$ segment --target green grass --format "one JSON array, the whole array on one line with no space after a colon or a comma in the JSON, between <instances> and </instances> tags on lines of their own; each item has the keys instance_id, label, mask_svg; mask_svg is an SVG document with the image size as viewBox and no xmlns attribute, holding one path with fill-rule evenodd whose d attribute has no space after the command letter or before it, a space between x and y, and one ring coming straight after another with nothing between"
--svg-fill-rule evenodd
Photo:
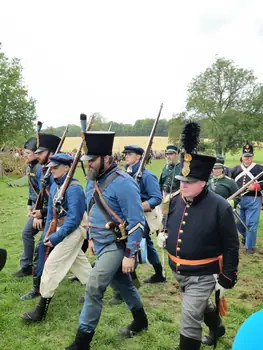
<instances>
[{"instance_id":1,"label":"green grass","mask_svg":"<svg viewBox=\"0 0 263 350\"><path fill-rule=\"evenodd\" d=\"M0 247L8 249L8 259L6 267L0 274L0 350L61 350L73 340L77 328L81 306L76 299L84 293L84 289L77 283L72 283L65 279L58 288L50 306L46 321L39 324L27 325L18 317L20 313L29 310L36 305L36 300L30 301L20 301L19 297L29 290L32 285L31 277L16 279L10 276L19 268L19 260L22 249L21 232L26 219L26 205L27 187L9 188L5 181L0 181ZM153 350L170 350L178 348L179 338L180 310L181 306L177 283L174 279L168 265L166 264L168 283L156 285L142 285L140 292L149 320L149 330L134 339L124 340L118 336L118 329L131 321L131 315L124 304L117 306L111 306L110 301L112 294L111 288L106 292L102 314L92 345L92 349L101 350L119 349L132 350L146 349ZM217 349L222 350L231 349L231 345L238 329L245 319L254 312L263 308L263 279L262 254L258 253L251 257L245 255L242 247L240 253L239 280L235 288L227 293L229 308L229 312L224 321L227 328L227 334L219 341ZM147 264L138 267L138 274L141 279L152 274L152 267ZM165 160L156 160L148 168L159 175ZM263 226L261 222L258 232L258 247L263 251ZM238 157L227 156L227 164L231 166L238 163ZM256 160L263 163L263 152L258 152ZM79 168L76 175L84 185L84 180Z\"/></svg>"}]
</instances>

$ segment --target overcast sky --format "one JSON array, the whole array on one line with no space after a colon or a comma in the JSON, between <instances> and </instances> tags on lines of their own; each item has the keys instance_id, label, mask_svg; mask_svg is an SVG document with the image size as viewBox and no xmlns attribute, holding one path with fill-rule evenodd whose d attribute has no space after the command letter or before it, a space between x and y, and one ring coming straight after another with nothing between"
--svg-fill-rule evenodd
<instances>
[{"instance_id":1,"label":"overcast sky","mask_svg":"<svg viewBox=\"0 0 263 350\"><path fill-rule=\"evenodd\" d=\"M24 77L30 93L37 101L37 113L44 126L56 126L70 123L79 124L79 114L83 112L89 115L99 111L106 119L127 123L134 123L136 119L156 116L161 102L164 102L162 117L168 118L184 109L187 85L193 77L211 65L216 55L232 59L241 67L253 69L261 82L263 82L263 2L256 0L188 0L182 1L156 0L76 0L72 1L64 0L0 0L0 40L4 52L10 57L17 57L21 59L24 70Z\"/></svg>"}]
</instances>

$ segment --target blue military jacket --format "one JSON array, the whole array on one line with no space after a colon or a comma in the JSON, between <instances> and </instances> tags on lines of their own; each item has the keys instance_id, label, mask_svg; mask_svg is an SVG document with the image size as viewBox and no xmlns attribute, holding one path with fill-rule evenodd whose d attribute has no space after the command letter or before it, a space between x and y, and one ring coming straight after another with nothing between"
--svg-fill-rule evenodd
<instances>
[{"instance_id":1,"label":"blue military jacket","mask_svg":"<svg viewBox=\"0 0 263 350\"><path fill-rule=\"evenodd\" d=\"M79 183L75 183L76 180L72 180L75 182L70 184L65 193L65 197L62 206L63 208L58 217L59 218L65 217L63 223L56 232L50 235L49 239L53 246L55 246L61 242L67 236L71 233L78 228L82 220L85 210L85 195L82 187ZM54 180L54 182L51 187L50 192L48 204L48 212L43 237L45 237L47 231L53 218L53 204L58 190L65 180L67 174L62 177Z\"/></svg>"},{"instance_id":2,"label":"blue military jacket","mask_svg":"<svg viewBox=\"0 0 263 350\"><path fill-rule=\"evenodd\" d=\"M107 204L123 221L128 223L127 229L128 231L128 237L125 252L125 256L130 257L134 255L138 248L141 240L145 222L144 218L144 214L141 203L140 194L138 186L132 178L114 165L109 170L99 178L98 183L99 188L103 182L108 176L114 172L116 172L118 176L106 187L102 194ZM116 241L116 235L111 230L104 228L107 222L103 215L95 202L90 209L90 203L92 199L94 191L94 181L87 181L86 194L87 207L89 212L88 227L89 239L93 239L94 244L97 256L101 254L106 247ZM113 221L117 220L113 217L111 217Z\"/></svg>"},{"instance_id":3,"label":"blue military jacket","mask_svg":"<svg viewBox=\"0 0 263 350\"><path fill-rule=\"evenodd\" d=\"M263 166L259 164L253 163L248 167L246 169L242 164L235 167L231 169L231 177L234 179L238 186L240 188L250 181L253 178L259 174L263 171ZM262 182L260 183L259 183L260 191L259 189L256 193L255 191L250 191L243 195L245 196L253 196L258 195L256 196L261 196L261 192L263 189L263 182ZM259 176L261 177L257 179L258 183L263 180L263 176Z\"/></svg>"},{"instance_id":4,"label":"blue military jacket","mask_svg":"<svg viewBox=\"0 0 263 350\"><path fill-rule=\"evenodd\" d=\"M37 195L39 194L41 180L41 176L42 172L41 169L42 167L38 161L36 161L38 160L34 161L27 167L26 172L28 176L28 184L29 188L28 199L28 206L33 206L37 199Z\"/></svg>"},{"instance_id":5,"label":"blue military jacket","mask_svg":"<svg viewBox=\"0 0 263 350\"><path fill-rule=\"evenodd\" d=\"M157 176L153 174L153 173L146 169L145 168L142 174L142 178L140 184L140 190L141 200L142 202L147 201L152 209L153 209L157 206L162 203L162 197ZM140 162L135 163L132 167L126 167L127 173L133 177L135 176L139 168L140 164Z\"/></svg>"},{"instance_id":6,"label":"blue military jacket","mask_svg":"<svg viewBox=\"0 0 263 350\"><path fill-rule=\"evenodd\" d=\"M51 173L48 179L48 183L46 189L46 194L44 198L44 201L42 209L40 210L43 218L45 219L47 215L48 208L48 204L49 194L51 187L54 182L54 178L52 174ZM48 170L48 168L44 166L42 166L41 171L40 184L39 182L40 193L42 190L43 183L42 180L43 180L45 175Z\"/></svg>"}]
</instances>

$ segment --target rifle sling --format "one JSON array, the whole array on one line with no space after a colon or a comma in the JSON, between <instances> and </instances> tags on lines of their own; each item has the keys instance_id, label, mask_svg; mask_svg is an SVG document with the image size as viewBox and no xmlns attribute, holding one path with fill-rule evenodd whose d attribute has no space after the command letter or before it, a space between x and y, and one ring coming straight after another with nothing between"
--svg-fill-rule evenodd
<instances>
[{"instance_id":1,"label":"rifle sling","mask_svg":"<svg viewBox=\"0 0 263 350\"><path fill-rule=\"evenodd\" d=\"M97 194L99 199L101 203L101 204L107 212L108 212L121 224L123 224L124 223L122 219L117 215L117 213L112 210L106 202L102 195L102 194L97 184L96 182L95 185L95 191L96 189L95 196L95 201L97 200L96 197Z\"/></svg>"},{"instance_id":2,"label":"rifle sling","mask_svg":"<svg viewBox=\"0 0 263 350\"><path fill-rule=\"evenodd\" d=\"M28 177L28 182L30 186L34 192L37 197L39 194L39 193L35 187L34 186L31 180L31 176L29 174Z\"/></svg>"},{"instance_id":3,"label":"rifle sling","mask_svg":"<svg viewBox=\"0 0 263 350\"><path fill-rule=\"evenodd\" d=\"M100 189L98 186L96 182L94 182L95 192L94 190L93 196L89 204L88 210L88 214L95 203L98 207L98 208L107 222L113 221L112 220L112 218L108 211L105 207L101 200L102 197L104 202L105 202L104 198L103 198L102 194L107 187L113 180L119 176L116 171L115 171L106 178L104 182L100 185ZM116 213L110 209L115 215L111 215L115 217ZM100 195L99 195L97 190L98 190L99 188ZM107 206L109 209L108 205Z\"/></svg>"}]
</instances>

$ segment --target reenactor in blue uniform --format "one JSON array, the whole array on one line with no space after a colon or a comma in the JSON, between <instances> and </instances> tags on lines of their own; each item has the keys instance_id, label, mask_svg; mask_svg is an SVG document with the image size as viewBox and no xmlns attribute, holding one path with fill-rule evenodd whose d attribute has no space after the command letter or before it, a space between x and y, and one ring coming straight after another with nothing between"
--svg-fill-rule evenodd
<instances>
[{"instance_id":1,"label":"reenactor in blue uniform","mask_svg":"<svg viewBox=\"0 0 263 350\"><path fill-rule=\"evenodd\" d=\"M142 178L139 185L140 187L142 206L145 213L150 212L160 205L162 201L162 193L161 195L158 179L154 174L147 169L143 169ZM155 274L148 278L144 279L144 283L152 283L165 282L166 278L163 276L162 267L158 254L151 239L149 225L146 219L143 236L146 240L147 244L147 256L148 260L153 267L155 272ZM130 145L125 147L123 153L125 154L126 168L126 172L133 177L135 177L139 168L140 164L140 160L145 150L138 146L134 145ZM160 221L159 229L161 226L161 219Z\"/></svg>"},{"instance_id":2,"label":"reenactor in blue uniform","mask_svg":"<svg viewBox=\"0 0 263 350\"><path fill-rule=\"evenodd\" d=\"M246 254L254 254L256 245L257 232L260 216L262 191L263 189L263 182L259 183L254 183L249 185L245 194L241 197L240 204L240 216L241 218L249 229L247 232L243 225L239 221L238 226L238 231L242 234L243 238L243 243L246 247ZM254 154L253 146L247 142L243 149L241 164L231 169L231 175L237 184L240 189L243 186L263 171L263 166L253 162L253 158ZM258 182L263 181L263 175L258 180Z\"/></svg>"},{"instance_id":3,"label":"reenactor in blue uniform","mask_svg":"<svg viewBox=\"0 0 263 350\"><path fill-rule=\"evenodd\" d=\"M88 179L86 190L86 198L88 213L89 251L97 257L94 266L91 270L87 281L85 301L80 317L80 325L74 341L66 350L75 350L90 349L90 345L102 311L102 302L106 289L110 284L120 291L122 297L126 303L133 316L133 322L121 330L121 335L125 337L132 337L148 327L148 321L137 289L133 286L130 273L134 271L135 261L144 228L144 218L139 189L137 185L131 177L119 169L113 161L112 152L114 132L87 132L85 135L88 152L81 158L88 161Z\"/></svg>"},{"instance_id":4,"label":"reenactor in blue uniform","mask_svg":"<svg viewBox=\"0 0 263 350\"><path fill-rule=\"evenodd\" d=\"M169 145L166 147L165 154L167 161L167 163L163 169L159 180L160 188L163 194L164 198L167 194L176 192L179 189L180 185L180 181L178 181L175 177L175 176L180 174L180 162L178 162L178 158L180 151L177 146L173 145Z\"/></svg>"},{"instance_id":5,"label":"reenactor in blue uniform","mask_svg":"<svg viewBox=\"0 0 263 350\"><path fill-rule=\"evenodd\" d=\"M180 329L180 350L199 350L202 342L208 345L213 345L216 339L225 333L225 328L219 317L217 309L209 299L215 288L219 299L223 298L225 291L235 285L237 276L239 241L232 209L227 201L215 193L207 190L206 184L213 168L216 158L197 154L196 150L199 141L200 127L195 123L190 123L185 126L182 136L181 173L177 178L180 182L180 194L175 194L171 200L168 218L168 230L167 247L169 258L169 264L175 277L179 284L182 292L182 313ZM209 335L202 339L202 325L203 320L209 328Z\"/></svg>"},{"instance_id":6,"label":"reenactor in blue uniform","mask_svg":"<svg viewBox=\"0 0 263 350\"><path fill-rule=\"evenodd\" d=\"M25 142L24 147L24 156L27 167L26 168L26 172L28 176L28 188L29 186L27 207L28 211L28 220L23 229L22 233L22 237L24 249L23 253L20 260L20 270L13 274L14 277L23 277L28 275L32 275L33 254L34 250L34 236L39 232L38 229L33 228L33 223L34 219L32 216L32 212L38 196L39 192L41 176L41 166L39 162L35 153L37 146L37 140L35 136Z\"/></svg>"},{"instance_id":7,"label":"reenactor in blue uniform","mask_svg":"<svg viewBox=\"0 0 263 350\"><path fill-rule=\"evenodd\" d=\"M82 284L86 284L91 267L89 262L82 250L82 246L86 232L85 228L81 227L86 205L84 192L80 184L76 179L72 179L68 188L67 188L60 212L58 215L58 223L57 230L47 237L47 233L54 216L54 204L59 191L67 176L69 168L74 160L72 156L65 154L59 154L49 157L50 161L47 167L50 167L54 178L54 182L51 186L48 205L48 212L44 231L42 237L44 244L39 247L44 251L39 252L39 265L41 262L43 271L41 279L40 290L41 299L37 306L30 311L19 316L26 321L33 322L40 322L45 318L49 304L58 286L70 269ZM45 263L45 256L47 247L52 249Z\"/></svg>"},{"instance_id":8,"label":"reenactor in blue uniform","mask_svg":"<svg viewBox=\"0 0 263 350\"><path fill-rule=\"evenodd\" d=\"M229 177L225 174L224 160L221 158L217 158L212 171L212 175L208 183L208 189L218 194L224 198L227 199L239 189L237 185L233 179ZM239 201L239 197L237 198L236 196L235 201L235 206L237 205Z\"/></svg>"},{"instance_id":9,"label":"reenactor in blue uniform","mask_svg":"<svg viewBox=\"0 0 263 350\"><path fill-rule=\"evenodd\" d=\"M55 153L58 146L60 142L60 138L55 135L49 134L39 133L37 136L37 148L35 151L35 153L39 162L42 166L41 177L39 186L39 190L41 193L42 184L42 180L48 168L46 166L49 161L49 157ZM50 176L48 185L46 189L46 194L42 210L33 210L32 213L31 220L32 226L27 229L26 233L27 237L27 241L34 243L34 237L39 231L43 230L45 224L45 220L47 215L48 199L48 193L51 186L53 182L53 176ZM40 281L42 270L38 268L38 261L39 245L43 244L41 237L34 251L33 252L34 246L33 244L31 253L33 257L33 289L31 290L20 298L22 300L29 300L39 296Z\"/></svg>"}]
</instances>

